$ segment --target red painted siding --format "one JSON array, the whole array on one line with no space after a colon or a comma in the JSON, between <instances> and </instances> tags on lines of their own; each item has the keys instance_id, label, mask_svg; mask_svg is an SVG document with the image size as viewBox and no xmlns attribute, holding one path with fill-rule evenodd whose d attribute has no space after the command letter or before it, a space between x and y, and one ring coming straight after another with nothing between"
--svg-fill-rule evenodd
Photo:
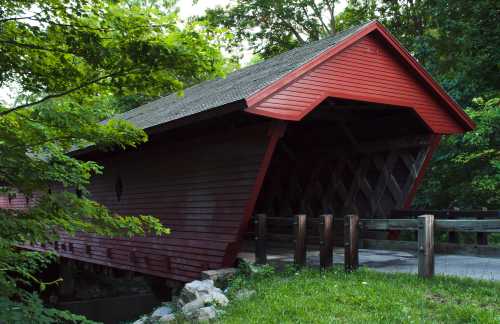
<instances>
[{"instance_id":1,"label":"red painted siding","mask_svg":"<svg viewBox=\"0 0 500 324\"><path fill-rule=\"evenodd\" d=\"M59 253L65 257L159 276L174 280L188 281L199 277L201 271L211 268L220 268L227 259L227 249L234 245L248 205L252 203L251 198L269 140L268 131L269 122L226 131L220 126L198 134L192 134L190 139L155 140L135 151L111 154L98 158L91 158L104 165L104 174L94 178L89 188L93 199L103 204L113 211L125 215L153 215L159 217L164 224L172 229L172 234L166 237L104 238L86 234L78 234L75 238L64 235L57 245ZM118 201L115 186L119 177L122 183L122 195ZM71 241L73 251L68 250Z\"/></svg>"},{"instance_id":2,"label":"red painted siding","mask_svg":"<svg viewBox=\"0 0 500 324\"><path fill-rule=\"evenodd\" d=\"M304 74L289 84L247 109L248 112L264 115L287 120L300 120L323 100L327 97L334 97L412 107L430 127L435 133L461 133L464 129L444 104L440 103L424 81L415 75L396 53L390 49L378 35L372 33L365 36L353 44Z\"/></svg>"},{"instance_id":3,"label":"red painted siding","mask_svg":"<svg viewBox=\"0 0 500 324\"><path fill-rule=\"evenodd\" d=\"M10 198L6 195L0 195L0 208L6 209L23 210L30 207L35 203L36 199L36 195L27 199L28 198L24 195L19 193L16 193L15 195Z\"/></svg>"}]
</instances>

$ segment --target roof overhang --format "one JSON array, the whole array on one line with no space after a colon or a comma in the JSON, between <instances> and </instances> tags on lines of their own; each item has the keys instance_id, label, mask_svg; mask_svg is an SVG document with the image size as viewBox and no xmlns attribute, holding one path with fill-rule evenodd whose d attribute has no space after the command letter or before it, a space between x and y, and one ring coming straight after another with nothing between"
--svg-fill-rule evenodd
<instances>
[{"instance_id":1,"label":"roof overhang","mask_svg":"<svg viewBox=\"0 0 500 324\"><path fill-rule=\"evenodd\" d=\"M427 87L461 126L464 132L475 129L475 124L462 109L431 76L425 69L395 38L384 26L377 21L373 21L339 43L321 53L305 64L294 70L265 88L246 98L247 112L278 119L297 121L301 120L320 103L327 98L331 97L379 103L383 104L403 106L413 108L413 104L410 100L382 99L358 93L356 94L338 91L325 92L305 110L299 116L285 116L278 114L257 109L258 105L265 100L324 62L333 57L364 37L373 33L379 35L385 42L399 57L418 77Z\"/></svg>"}]
</instances>

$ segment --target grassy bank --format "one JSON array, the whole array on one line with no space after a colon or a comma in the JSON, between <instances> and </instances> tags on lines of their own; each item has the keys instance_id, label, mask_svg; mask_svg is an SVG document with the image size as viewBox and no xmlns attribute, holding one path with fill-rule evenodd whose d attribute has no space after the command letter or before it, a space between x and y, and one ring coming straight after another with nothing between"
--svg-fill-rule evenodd
<instances>
[{"instance_id":1,"label":"grassy bank","mask_svg":"<svg viewBox=\"0 0 500 324\"><path fill-rule=\"evenodd\" d=\"M368 270L362 270L349 274L344 273L341 269L337 268L326 272L321 272L317 269L305 269L299 272L290 270L279 274L268 271L250 278L238 277L232 283L229 290L231 295L243 288L255 290L255 294L250 298L239 300L232 299L220 320L221 323L387 323L500 323L500 282L495 282L445 277L437 277L431 280L422 280L414 275L400 274L383 274Z\"/></svg>"}]
</instances>

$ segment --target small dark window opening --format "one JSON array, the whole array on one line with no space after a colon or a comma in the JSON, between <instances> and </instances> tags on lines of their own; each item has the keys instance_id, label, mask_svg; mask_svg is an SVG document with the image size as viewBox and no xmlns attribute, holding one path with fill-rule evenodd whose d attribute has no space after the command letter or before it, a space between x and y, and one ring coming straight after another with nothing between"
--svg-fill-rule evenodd
<instances>
[{"instance_id":1,"label":"small dark window opening","mask_svg":"<svg viewBox=\"0 0 500 324\"><path fill-rule=\"evenodd\" d=\"M29 200L31 199L27 196L25 197L26 203L27 207L29 204Z\"/></svg>"},{"instance_id":2,"label":"small dark window opening","mask_svg":"<svg viewBox=\"0 0 500 324\"><path fill-rule=\"evenodd\" d=\"M123 192L123 185L122 181L121 176L118 176L118 177L115 184L115 188L116 196L118 201L121 201L121 197Z\"/></svg>"}]
</instances>

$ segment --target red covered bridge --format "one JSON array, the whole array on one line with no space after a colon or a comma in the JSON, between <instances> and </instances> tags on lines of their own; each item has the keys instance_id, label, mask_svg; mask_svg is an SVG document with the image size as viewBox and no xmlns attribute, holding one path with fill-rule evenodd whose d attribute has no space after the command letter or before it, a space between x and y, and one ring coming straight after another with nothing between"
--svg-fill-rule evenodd
<instances>
[{"instance_id":1,"label":"red covered bridge","mask_svg":"<svg viewBox=\"0 0 500 324\"><path fill-rule=\"evenodd\" d=\"M177 281L188 281L198 277L203 270L233 265L254 213L265 212L271 216L290 217L295 213L307 213L311 218L326 212L341 216L355 209L363 218L387 217L391 209L409 206L432 154L442 134L456 134L471 130L475 126L462 110L379 22L370 22L232 73L225 78L204 82L185 90L184 97L172 94L118 116L145 130L150 136L150 141L137 149L107 153L89 149L75 153L81 158L95 160L105 166L104 175L95 178L89 188L93 198L118 213L156 215L172 230L172 235L163 238L145 237L111 239L81 234L75 237L63 236L56 247L63 257L149 274ZM8 200L5 196L0 202L5 207L27 204L22 198Z\"/></svg>"}]
</instances>

